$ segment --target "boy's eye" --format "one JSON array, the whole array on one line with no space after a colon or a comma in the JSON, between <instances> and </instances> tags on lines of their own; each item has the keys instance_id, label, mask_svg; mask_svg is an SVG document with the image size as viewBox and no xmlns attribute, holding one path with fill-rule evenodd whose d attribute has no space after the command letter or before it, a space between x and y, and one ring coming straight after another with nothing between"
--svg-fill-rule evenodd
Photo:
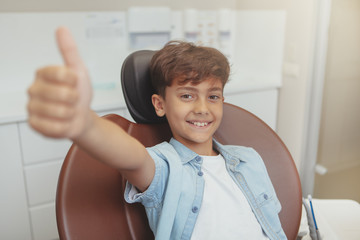
<instances>
[{"instance_id":1,"label":"boy's eye","mask_svg":"<svg viewBox=\"0 0 360 240\"><path fill-rule=\"evenodd\" d=\"M209 96L209 99L212 100L216 100L220 99L220 96L216 95L213 95Z\"/></svg>"},{"instance_id":2,"label":"boy's eye","mask_svg":"<svg viewBox=\"0 0 360 240\"><path fill-rule=\"evenodd\" d=\"M194 97L192 95L188 94L185 94L181 95L181 98L184 99L191 99Z\"/></svg>"}]
</instances>

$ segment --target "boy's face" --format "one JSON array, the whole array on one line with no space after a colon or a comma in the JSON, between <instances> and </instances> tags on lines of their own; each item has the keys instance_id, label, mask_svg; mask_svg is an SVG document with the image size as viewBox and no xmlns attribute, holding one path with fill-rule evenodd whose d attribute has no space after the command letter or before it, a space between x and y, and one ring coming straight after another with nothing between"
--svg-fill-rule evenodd
<instances>
[{"instance_id":1,"label":"boy's face","mask_svg":"<svg viewBox=\"0 0 360 240\"><path fill-rule=\"evenodd\" d=\"M165 99L158 95L153 95L153 104L158 116L162 116L166 115L169 124L174 138L195 152L202 155L211 155L215 154L212 148L212 139L213 135L219 126L223 115L223 103L224 99L223 94L223 87L221 81L215 78L208 78L194 86L190 81L184 85L178 85L179 81L175 79L170 87L166 87L165 92Z\"/></svg>"}]
</instances>

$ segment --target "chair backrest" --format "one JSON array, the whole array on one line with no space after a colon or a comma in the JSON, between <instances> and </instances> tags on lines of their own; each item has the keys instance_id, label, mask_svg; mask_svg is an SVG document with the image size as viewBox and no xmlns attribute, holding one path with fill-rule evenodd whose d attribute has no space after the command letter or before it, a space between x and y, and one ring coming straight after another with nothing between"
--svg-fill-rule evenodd
<instances>
[{"instance_id":1,"label":"chair backrest","mask_svg":"<svg viewBox=\"0 0 360 240\"><path fill-rule=\"evenodd\" d=\"M119 172L97 161L88 155L75 145L73 145L66 157L59 178L56 201L57 221L60 239L154 239L153 235L149 227L144 208L139 204L127 204L124 199L125 180ZM280 217L281 222L288 239L296 239L301 217L301 186L297 170L293 160L286 147L274 131L261 120L244 109L225 103L223 121L215 135L216 140L224 144L235 144L253 147L263 158L278 197L282 206ZM131 122L117 115L109 115L104 117L117 124L130 134L136 138L146 146L151 146L171 138L171 132L165 120L157 117L153 110L149 97L154 92L150 84L149 86L148 65L154 51L139 51L130 55L124 62L121 77L124 95L129 110L136 123Z\"/></svg>"}]
</instances>

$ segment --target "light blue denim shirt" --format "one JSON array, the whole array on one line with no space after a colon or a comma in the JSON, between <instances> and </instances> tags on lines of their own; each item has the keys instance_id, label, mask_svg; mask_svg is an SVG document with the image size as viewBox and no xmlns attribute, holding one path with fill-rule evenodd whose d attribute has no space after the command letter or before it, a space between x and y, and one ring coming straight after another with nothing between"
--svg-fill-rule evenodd
<instances>
[{"instance_id":1,"label":"light blue denim shirt","mask_svg":"<svg viewBox=\"0 0 360 240\"><path fill-rule=\"evenodd\" d=\"M129 197L129 193L132 187L128 182L124 193L126 201L130 203L136 202L140 202L144 205L148 218L150 226L157 240L181 239L190 239L202 202L204 187L204 183L203 174L201 170L202 158L197 154L174 139L171 139L170 143L164 142L148 149L148 151L155 162L156 167L155 174L151 184L145 192L135 194L131 200ZM245 147L225 145L222 145L214 140L214 147L224 158L226 162L226 166L230 175L242 191L247 199L257 219L265 232L270 239L286 239L278 215L281 209L280 205L264 164L260 156L254 149Z\"/></svg>"}]
</instances>

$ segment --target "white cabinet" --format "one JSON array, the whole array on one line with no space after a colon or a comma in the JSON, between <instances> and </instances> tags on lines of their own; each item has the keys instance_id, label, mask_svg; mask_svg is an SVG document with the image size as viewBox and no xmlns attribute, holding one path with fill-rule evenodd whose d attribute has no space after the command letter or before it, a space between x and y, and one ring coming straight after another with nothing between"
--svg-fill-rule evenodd
<instances>
[{"instance_id":1,"label":"white cabinet","mask_svg":"<svg viewBox=\"0 0 360 240\"><path fill-rule=\"evenodd\" d=\"M5 124L0 126L0 206L0 239L20 239L24 240L31 239L31 231L30 227L28 207L22 161L18 129L16 124Z\"/></svg>"},{"instance_id":2,"label":"white cabinet","mask_svg":"<svg viewBox=\"0 0 360 240\"><path fill-rule=\"evenodd\" d=\"M44 137L32 130L24 120L0 125L0 190L0 239L43 240L58 239L55 210L55 198L58 178L62 163L71 144L70 140L62 140L52 139ZM119 109L107 112L98 112L100 116L110 113L116 113L120 115L127 116L125 109Z\"/></svg>"},{"instance_id":3,"label":"white cabinet","mask_svg":"<svg viewBox=\"0 0 360 240\"><path fill-rule=\"evenodd\" d=\"M227 102L241 107L256 115L272 128L274 130L276 130L277 119L278 99L278 88L270 88L256 91L248 92L244 92L240 94L233 94L225 95L225 102Z\"/></svg>"},{"instance_id":4,"label":"white cabinet","mask_svg":"<svg viewBox=\"0 0 360 240\"><path fill-rule=\"evenodd\" d=\"M58 176L63 161L63 157L62 159L55 161L51 160L42 164L25 166L24 171L26 181L26 185L28 197L29 206L31 207L50 202L55 200L56 189L57 185L57 180L56 176ZM64 150L64 154L66 154L68 148Z\"/></svg>"},{"instance_id":5,"label":"white cabinet","mask_svg":"<svg viewBox=\"0 0 360 240\"><path fill-rule=\"evenodd\" d=\"M57 181L62 163L71 144L69 140L50 139L42 136L31 129L27 122L21 122L16 124L18 125L21 145L21 150L23 157L23 167L27 197L28 211L30 215L30 221L32 228L32 240L42 240L57 239L58 235L56 223L55 208L55 204L54 204L56 193Z\"/></svg>"},{"instance_id":6,"label":"white cabinet","mask_svg":"<svg viewBox=\"0 0 360 240\"><path fill-rule=\"evenodd\" d=\"M31 222L33 234L33 240L48 240L59 239L56 222L55 206L55 202L50 202L52 203L36 206L38 207L31 207L29 210L31 218Z\"/></svg>"},{"instance_id":7,"label":"white cabinet","mask_svg":"<svg viewBox=\"0 0 360 240\"><path fill-rule=\"evenodd\" d=\"M52 160L63 159L65 155L71 144L70 140L63 140L47 138L40 135L32 129L30 127L26 122L22 122L24 123L19 123L19 130L24 161L25 165L41 163L42 162Z\"/></svg>"}]
</instances>

